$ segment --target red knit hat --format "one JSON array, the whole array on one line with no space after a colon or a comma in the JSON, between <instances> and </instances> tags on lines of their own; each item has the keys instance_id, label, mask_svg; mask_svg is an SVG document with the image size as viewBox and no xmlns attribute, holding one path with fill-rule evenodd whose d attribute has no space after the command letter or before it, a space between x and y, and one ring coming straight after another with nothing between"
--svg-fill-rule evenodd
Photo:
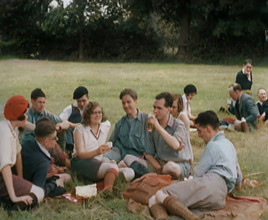
<instances>
[{"instance_id":1,"label":"red knit hat","mask_svg":"<svg viewBox=\"0 0 268 220\"><path fill-rule=\"evenodd\" d=\"M28 102L23 96L19 95L15 95L11 97L7 100L7 101L5 105L4 111L4 115L7 120L16 120L25 113L25 112L29 106Z\"/></svg>"}]
</instances>

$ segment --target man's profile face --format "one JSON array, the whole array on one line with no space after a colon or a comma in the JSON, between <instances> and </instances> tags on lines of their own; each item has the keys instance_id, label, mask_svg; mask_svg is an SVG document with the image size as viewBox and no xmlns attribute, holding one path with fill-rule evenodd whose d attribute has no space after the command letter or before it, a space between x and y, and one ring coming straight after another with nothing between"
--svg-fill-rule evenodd
<instances>
[{"instance_id":1,"label":"man's profile face","mask_svg":"<svg viewBox=\"0 0 268 220\"><path fill-rule=\"evenodd\" d=\"M156 100L155 101L153 108L154 108L153 112L157 120L160 121L164 119L169 116L171 107L165 107L165 100L163 97L162 99Z\"/></svg>"},{"instance_id":2,"label":"man's profile face","mask_svg":"<svg viewBox=\"0 0 268 220\"><path fill-rule=\"evenodd\" d=\"M82 98L76 99L78 107L80 110L83 110L84 106L88 103L88 94L87 96L86 94L81 97Z\"/></svg>"},{"instance_id":3,"label":"man's profile face","mask_svg":"<svg viewBox=\"0 0 268 220\"><path fill-rule=\"evenodd\" d=\"M45 109L46 100L45 97L39 97L35 100L31 99L32 107L35 112L40 113Z\"/></svg>"},{"instance_id":4,"label":"man's profile face","mask_svg":"<svg viewBox=\"0 0 268 220\"><path fill-rule=\"evenodd\" d=\"M203 139L205 143L208 143L210 139L209 140L208 126L204 127L201 127L198 123L196 126L198 134L199 137Z\"/></svg>"},{"instance_id":5,"label":"man's profile face","mask_svg":"<svg viewBox=\"0 0 268 220\"><path fill-rule=\"evenodd\" d=\"M230 88L229 89L229 94L232 99L236 101L239 97L238 91L234 91L232 87Z\"/></svg>"}]
</instances>

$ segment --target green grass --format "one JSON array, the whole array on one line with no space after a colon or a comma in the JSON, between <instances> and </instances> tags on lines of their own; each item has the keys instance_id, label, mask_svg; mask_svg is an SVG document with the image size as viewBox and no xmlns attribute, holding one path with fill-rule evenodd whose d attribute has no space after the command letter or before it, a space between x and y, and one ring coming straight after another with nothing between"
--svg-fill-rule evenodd
<instances>
[{"instance_id":1,"label":"green grass","mask_svg":"<svg viewBox=\"0 0 268 220\"><path fill-rule=\"evenodd\" d=\"M72 102L72 94L75 88L80 85L86 86L89 90L90 100L99 101L112 125L124 115L118 95L123 88L134 88L138 93L138 107L145 112L151 112L155 95L166 90L172 93L183 93L183 89L186 84L191 83L196 85L198 92L191 104L193 113L198 113L205 110L213 110L217 112L220 106L225 106L228 95L228 86L234 82L236 73L243 67L239 66L231 66L195 64L145 63L94 63L58 62L12 59L0 60L0 119L3 119L3 110L5 102L11 95L18 94L24 95L30 102L30 93L35 88L42 88L47 97L47 105L46 109L56 114L60 114L63 109ZM8 212L0 209L0 219L142 219L142 216L134 215L127 211L126 202L119 195L106 200L99 196L94 200L90 201L84 209L81 205L74 204L64 199L49 200L41 204L41 207L28 212ZM244 175L260 172L264 172L262 175L249 177L264 183L255 189L246 188L239 194L268 198L267 182L268 172L268 150L267 137L268 127L253 133L226 132L226 136L231 140L236 147L240 164ZM267 77L268 71L266 66L256 66L253 70L253 94L255 101L257 89L261 87L268 89ZM202 140L193 132L191 138L195 156L195 161L197 161L205 145ZM219 112L220 118L228 115Z\"/></svg>"}]
</instances>

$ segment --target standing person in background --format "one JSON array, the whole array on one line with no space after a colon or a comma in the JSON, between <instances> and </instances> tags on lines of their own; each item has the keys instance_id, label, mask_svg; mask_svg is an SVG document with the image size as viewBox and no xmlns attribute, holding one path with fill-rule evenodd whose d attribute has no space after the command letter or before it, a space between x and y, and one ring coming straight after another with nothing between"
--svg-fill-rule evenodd
<instances>
[{"instance_id":1,"label":"standing person in background","mask_svg":"<svg viewBox=\"0 0 268 220\"><path fill-rule=\"evenodd\" d=\"M192 115L191 110L191 108L190 103L193 98L197 93L197 91L196 87L192 84L188 84L184 89L184 95L182 96L184 109L183 110L187 115L190 121L190 126L193 127L194 127L194 121L197 117L198 116Z\"/></svg>"},{"instance_id":2,"label":"standing person in background","mask_svg":"<svg viewBox=\"0 0 268 220\"><path fill-rule=\"evenodd\" d=\"M178 94L174 94L172 95L173 99L173 104L171 109L171 113L174 118L177 118L181 120L184 124L188 132L190 129L190 121L187 115L183 110L184 108L183 103L182 96Z\"/></svg>"},{"instance_id":3,"label":"standing person in background","mask_svg":"<svg viewBox=\"0 0 268 220\"><path fill-rule=\"evenodd\" d=\"M246 61L245 59L244 65L242 69L242 70L237 73L235 83L241 84L240 85L244 93L247 93L248 95L252 95L251 88L253 83L252 74L252 60L248 59Z\"/></svg>"},{"instance_id":4,"label":"standing person in background","mask_svg":"<svg viewBox=\"0 0 268 220\"><path fill-rule=\"evenodd\" d=\"M259 114L259 120L260 122L264 122L268 123L268 101L267 97L266 90L262 88L259 88L257 94L258 98L258 102L256 104L258 108L260 116Z\"/></svg>"},{"instance_id":5,"label":"standing person in background","mask_svg":"<svg viewBox=\"0 0 268 220\"><path fill-rule=\"evenodd\" d=\"M78 86L73 93L73 99L75 100L74 104L72 104L66 107L60 115L59 117L63 120L67 120L70 124L70 128L66 131L66 149L68 152L72 152L74 147L73 132L75 127L79 125L81 122L83 113L83 109L85 105L87 105L89 99L88 92L87 88L86 88L82 86Z\"/></svg>"},{"instance_id":6,"label":"standing person in background","mask_svg":"<svg viewBox=\"0 0 268 220\"><path fill-rule=\"evenodd\" d=\"M17 130L18 127L24 127L28 117L27 115L29 106L28 102L24 97L19 95L15 95L8 99L5 105L4 111L4 115L6 119L0 122L0 201L6 205L14 209L18 208L22 210L30 208L35 206L42 201L44 197L44 193L43 189L34 185L23 178L22 164L21 153L21 146L18 139ZM16 175L12 173L12 167L14 166L14 171L16 171Z\"/></svg>"}]
</instances>

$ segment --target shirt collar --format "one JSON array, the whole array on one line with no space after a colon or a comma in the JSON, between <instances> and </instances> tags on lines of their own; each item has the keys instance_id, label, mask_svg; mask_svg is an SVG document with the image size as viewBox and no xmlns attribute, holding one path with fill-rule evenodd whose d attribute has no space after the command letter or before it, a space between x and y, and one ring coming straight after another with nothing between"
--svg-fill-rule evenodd
<instances>
[{"instance_id":1,"label":"shirt collar","mask_svg":"<svg viewBox=\"0 0 268 220\"><path fill-rule=\"evenodd\" d=\"M133 117L134 121L136 119L140 121L142 120L142 114L139 110L138 108L137 111L137 115L134 119ZM126 114L127 118L130 118L127 116Z\"/></svg>"},{"instance_id":2,"label":"shirt collar","mask_svg":"<svg viewBox=\"0 0 268 220\"><path fill-rule=\"evenodd\" d=\"M175 121L174 117L170 114L169 115L169 119L167 125L167 126L172 127Z\"/></svg>"},{"instance_id":3,"label":"shirt collar","mask_svg":"<svg viewBox=\"0 0 268 220\"><path fill-rule=\"evenodd\" d=\"M37 143L41 151L49 158L51 158L51 156L47 149L44 147L36 140Z\"/></svg>"},{"instance_id":4,"label":"shirt collar","mask_svg":"<svg viewBox=\"0 0 268 220\"><path fill-rule=\"evenodd\" d=\"M208 143L209 145L209 143L214 141L221 137L224 137L224 131L218 131L220 132L216 132L218 133L212 138L211 139Z\"/></svg>"}]
</instances>

